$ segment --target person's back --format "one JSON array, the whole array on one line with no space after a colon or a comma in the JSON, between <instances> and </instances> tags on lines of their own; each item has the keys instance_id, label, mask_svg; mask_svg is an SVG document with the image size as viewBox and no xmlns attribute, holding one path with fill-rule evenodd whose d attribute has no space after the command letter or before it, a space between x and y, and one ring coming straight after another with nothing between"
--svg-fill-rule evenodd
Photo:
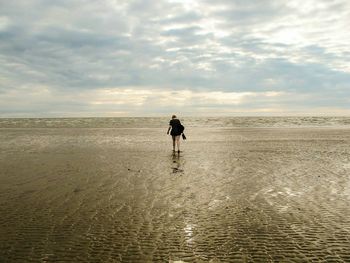
<instances>
[{"instance_id":1,"label":"person's back","mask_svg":"<svg viewBox=\"0 0 350 263\"><path fill-rule=\"evenodd\" d=\"M171 134L173 142L173 151L175 151L175 144L177 145L178 151L179 153L180 151L180 136L182 133L184 128L181 123L179 119L176 118L176 115L173 115L172 118L169 123L169 127L167 133L168 135L170 130L171 130L170 134Z\"/></svg>"},{"instance_id":2,"label":"person's back","mask_svg":"<svg viewBox=\"0 0 350 263\"><path fill-rule=\"evenodd\" d=\"M172 128L171 129L171 134L172 136L176 136L181 135L182 131L182 127L181 123L178 119L174 118L175 119L170 120L169 124Z\"/></svg>"}]
</instances>

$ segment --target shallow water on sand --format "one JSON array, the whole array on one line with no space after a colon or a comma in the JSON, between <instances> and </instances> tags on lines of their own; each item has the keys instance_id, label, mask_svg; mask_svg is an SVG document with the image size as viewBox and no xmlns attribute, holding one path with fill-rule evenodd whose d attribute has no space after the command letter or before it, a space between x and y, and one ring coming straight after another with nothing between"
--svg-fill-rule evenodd
<instances>
[{"instance_id":1,"label":"shallow water on sand","mask_svg":"<svg viewBox=\"0 0 350 263\"><path fill-rule=\"evenodd\" d=\"M188 140L182 143L183 152L172 154L170 138L165 135L166 127L145 129L131 128L64 128L60 129L14 128L0 129L0 262L255 262L350 262L350 178L350 129L304 128L295 129L277 128L209 128L203 129L188 125L186 129Z\"/></svg>"}]
</instances>

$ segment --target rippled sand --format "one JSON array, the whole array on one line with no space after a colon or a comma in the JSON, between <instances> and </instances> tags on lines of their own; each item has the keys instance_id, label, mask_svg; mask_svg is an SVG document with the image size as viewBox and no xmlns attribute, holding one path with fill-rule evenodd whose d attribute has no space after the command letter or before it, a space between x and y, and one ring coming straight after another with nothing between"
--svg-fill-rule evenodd
<instances>
[{"instance_id":1,"label":"rippled sand","mask_svg":"<svg viewBox=\"0 0 350 263\"><path fill-rule=\"evenodd\" d=\"M40 129L0 129L0 262L254 262L350 262L350 129L301 128L287 129L278 128L200 129L193 128L187 131L188 140L183 143L183 153L172 155L170 138L165 135L166 129L82 129L78 128Z\"/></svg>"}]
</instances>

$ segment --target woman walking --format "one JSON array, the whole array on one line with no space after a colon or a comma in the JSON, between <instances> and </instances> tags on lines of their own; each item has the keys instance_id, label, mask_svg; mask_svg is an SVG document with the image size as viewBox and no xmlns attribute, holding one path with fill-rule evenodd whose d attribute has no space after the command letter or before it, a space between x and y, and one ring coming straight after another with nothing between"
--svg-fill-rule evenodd
<instances>
[{"instance_id":1,"label":"woman walking","mask_svg":"<svg viewBox=\"0 0 350 263\"><path fill-rule=\"evenodd\" d=\"M172 118L169 123L169 127L167 133L168 135L170 130L171 130L170 135L171 133L173 144L173 150L175 153L175 144L177 145L177 149L179 153L180 151L180 137L183 132L184 128L180 121L180 120L177 119L176 115L172 115Z\"/></svg>"}]
</instances>

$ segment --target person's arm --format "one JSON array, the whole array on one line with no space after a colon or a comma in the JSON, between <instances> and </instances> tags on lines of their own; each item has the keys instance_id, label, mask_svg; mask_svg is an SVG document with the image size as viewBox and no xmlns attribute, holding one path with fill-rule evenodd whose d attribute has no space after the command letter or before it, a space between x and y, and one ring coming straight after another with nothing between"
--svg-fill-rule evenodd
<instances>
[{"instance_id":1,"label":"person's arm","mask_svg":"<svg viewBox=\"0 0 350 263\"><path fill-rule=\"evenodd\" d=\"M169 127L167 133L168 135L171 129L173 127L169 125Z\"/></svg>"},{"instance_id":2,"label":"person's arm","mask_svg":"<svg viewBox=\"0 0 350 263\"><path fill-rule=\"evenodd\" d=\"M169 123L169 127L167 133L168 135L169 133L172 128L173 119L172 121L171 119Z\"/></svg>"}]
</instances>

